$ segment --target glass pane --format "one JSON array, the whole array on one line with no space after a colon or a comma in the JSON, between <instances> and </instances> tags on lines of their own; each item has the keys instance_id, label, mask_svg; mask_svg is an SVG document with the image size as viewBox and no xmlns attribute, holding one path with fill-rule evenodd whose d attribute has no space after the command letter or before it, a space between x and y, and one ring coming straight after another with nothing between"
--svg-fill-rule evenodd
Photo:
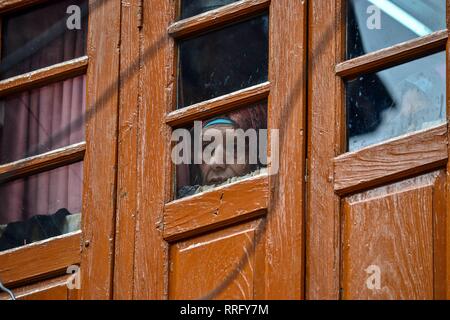
<instances>
[{"instance_id":1,"label":"glass pane","mask_svg":"<svg viewBox=\"0 0 450 320\"><path fill-rule=\"evenodd\" d=\"M444 123L446 118L446 92L445 88L446 80L445 61L446 57L445 52L441 52L373 74L367 74L346 82L347 126L348 150L351 151L411 132L428 128Z\"/></svg>"},{"instance_id":2,"label":"glass pane","mask_svg":"<svg viewBox=\"0 0 450 320\"><path fill-rule=\"evenodd\" d=\"M181 20L204 12L212 10L231 3L239 1L240 0L181 0Z\"/></svg>"},{"instance_id":3,"label":"glass pane","mask_svg":"<svg viewBox=\"0 0 450 320\"><path fill-rule=\"evenodd\" d=\"M0 251L6 250L74 231L79 230L82 198L83 163L79 162L68 166L62 167L43 173L5 183L0 182L0 237Z\"/></svg>"},{"instance_id":4,"label":"glass pane","mask_svg":"<svg viewBox=\"0 0 450 320\"><path fill-rule=\"evenodd\" d=\"M176 165L177 185L177 199L202 192L212 188L262 173L267 164L267 103L263 102L202 121L196 121L190 128L175 129L171 138L175 143L172 150L172 161Z\"/></svg>"},{"instance_id":5,"label":"glass pane","mask_svg":"<svg viewBox=\"0 0 450 320\"><path fill-rule=\"evenodd\" d=\"M353 58L409 40L429 34L435 31L446 29L446 0L348 0L347 13L347 59Z\"/></svg>"},{"instance_id":6,"label":"glass pane","mask_svg":"<svg viewBox=\"0 0 450 320\"><path fill-rule=\"evenodd\" d=\"M4 98L0 100L0 164L10 162L49 151L75 143L84 141L84 119L86 90L85 85L85 76L78 77Z\"/></svg>"},{"instance_id":7,"label":"glass pane","mask_svg":"<svg viewBox=\"0 0 450 320\"><path fill-rule=\"evenodd\" d=\"M180 66L179 64L178 109L189 105L213 98L267 81L268 77L268 16L264 15L250 20L233 25L217 31L211 32L201 36L180 42L179 48Z\"/></svg>"},{"instance_id":8,"label":"glass pane","mask_svg":"<svg viewBox=\"0 0 450 320\"><path fill-rule=\"evenodd\" d=\"M3 79L79 57L86 54L86 38L88 26L88 12L87 0L64 0L60 1L53 1L21 11L2 16L2 36L1 51L0 78Z\"/></svg>"}]
</instances>

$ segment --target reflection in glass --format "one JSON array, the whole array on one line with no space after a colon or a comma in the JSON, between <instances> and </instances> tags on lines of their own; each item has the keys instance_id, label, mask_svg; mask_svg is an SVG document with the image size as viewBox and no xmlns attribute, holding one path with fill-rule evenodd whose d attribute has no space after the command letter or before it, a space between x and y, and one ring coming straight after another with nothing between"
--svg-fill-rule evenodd
<instances>
[{"instance_id":1,"label":"reflection in glass","mask_svg":"<svg viewBox=\"0 0 450 320\"><path fill-rule=\"evenodd\" d=\"M86 51L86 38L88 26L88 9L87 0L63 0L61 1L49 1L44 4L2 16L2 33L0 75L0 79L3 79L72 59L85 55Z\"/></svg>"},{"instance_id":2,"label":"reflection in glass","mask_svg":"<svg viewBox=\"0 0 450 320\"><path fill-rule=\"evenodd\" d=\"M187 40L180 42L179 47L178 104L179 108L210 99L267 81L268 77L268 16L266 15L249 20Z\"/></svg>"},{"instance_id":3,"label":"reflection in glass","mask_svg":"<svg viewBox=\"0 0 450 320\"><path fill-rule=\"evenodd\" d=\"M85 83L85 76L78 77L6 97L0 100L0 164L15 161L27 157L50 151L65 146L83 141L84 137Z\"/></svg>"},{"instance_id":4,"label":"reflection in glass","mask_svg":"<svg viewBox=\"0 0 450 320\"><path fill-rule=\"evenodd\" d=\"M429 34L435 31L446 29L446 0L348 0L347 13L347 59L353 58L409 40Z\"/></svg>"},{"instance_id":5,"label":"reflection in glass","mask_svg":"<svg viewBox=\"0 0 450 320\"><path fill-rule=\"evenodd\" d=\"M445 65L445 52L441 52L373 74L367 74L346 82L347 137L348 141L348 151L352 151L396 137L407 133L432 127L445 122L446 114Z\"/></svg>"},{"instance_id":6,"label":"reflection in glass","mask_svg":"<svg viewBox=\"0 0 450 320\"><path fill-rule=\"evenodd\" d=\"M80 162L25 178L6 182L0 181L0 251L6 250L74 231L80 229L80 220L82 192L83 163Z\"/></svg>"},{"instance_id":7,"label":"reflection in glass","mask_svg":"<svg viewBox=\"0 0 450 320\"><path fill-rule=\"evenodd\" d=\"M177 198L181 198L201 192L217 186L236 181L237 179L260 174L267 163L267 102L250 106L202 121L196 122L191 128L174 130L175 137L173 141L177 143L172 152L172 159L177 166ZM176 161L174 157L180 157L181 161Z\"/></svg>"},{"instance_id":8,"label":"reflection in glass","mask_svg":"<svg viewBox=\"0 0 450 320\"><path fill-rule=\"evenodd\" d=\"M240 0L181 0L181 20L204 12L216 9L225 5L236 2Z\"/></svg>"}]
</instances>

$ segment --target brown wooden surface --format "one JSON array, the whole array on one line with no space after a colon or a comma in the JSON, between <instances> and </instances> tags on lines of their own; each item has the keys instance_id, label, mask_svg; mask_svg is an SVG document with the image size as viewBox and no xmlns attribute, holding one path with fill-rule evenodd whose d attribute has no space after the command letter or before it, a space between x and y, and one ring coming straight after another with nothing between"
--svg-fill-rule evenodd
<instances>
[{"instance_id":1,"label":"brown wooden surface","mask_svg":"<svg viewBox=\"0 0 450 320\"><path fill-rule=\"evenodd\" d=\"M1 183L5 183L6 181L38 173L47 170L79 161L83 159L86 147L85 141L77 144L72 145L42 154L35 156L23 159L10 163L4 165L0 165L0 179Z\"/></svg>"},{"instance_id":2,"label":"brown wooden surface","mask_svg":"<svg viewBox=\"0 0 450 320\"><path fill-rule=\"evenodd\" d=\"M270 13L270 37L269 80L271 84L271 90L269 98L269 116L268 121L269 129L280 129L279 151L280 161L278 173L270 176L269 183L270 192L267 224L263 227L265 246L265 299L299 299L304 297L304 270L305 266L304 251L304 200L305 190L304 186L306 149L305 139L306 135L306 82L307 72L306 68L307 44L307 3L303 1L277 0L271 2Z\"/></svg>"},{"instance_id":3,"label":"brown wooden surface","mask_svg":"<svg viewBox=\"0 0 450 320\"><path fill-rule=\"evenodd\" d=\"M260 210L265 210L268 206L268 180L267 176L262 176L248 179L193 196L166 204L164 211L164 238L167 240L174 240L181 237L187 237L193 234L208 231L221 226L235 223L265 213Z\"/></svg>"},{"instance_id":4,"label":"brown wooden surface","mask_svg":"<svg viewBox=\"0 0 450 320\"><path fill-rule=\"evenodd\" d=\"M251 104L265 99L268 97L270 90L270 85L269 81L264 83L247 88L213 99L195 104L169 113L166 117L166 123L171 126L178 126L190 123L195 120L201 120L210 117L214 115L226 113L227 111L241 107L247 104Z\"/></svg>"},{"instance_id":5,"label":"brown wooden surface","mask_svg":"<svg viewBox=\"0 0 450 320\"><path fill-rule=\"evenodd\" d=\"M168 31L172 37L177 38L191 36L196 33L211 29L239 19L243 17L247 17L261 12L265 10L269 7L271 0L242 0L201 14L196 16L185 19L175 22L169 26Z\"/></svg>"},{"instance_id":6,"label":"brown wooden surface","mask_svg":"<svg viewBox=\"0 0 450 320\"><path fill-rule=\"evenodd\" d=\"M214 297L214 299L256 299L261 298L256 291L257 283L265 280L257 275L257 260L265 257L254 251L255 248L257 221L253 221L214 232L192 239L180 242L172 246L170 251L169 294L169 299L202 299L207 297L208 293L221 288ZM238 275L224 285L223 280L238 269ZM240 262L244 256L244 263Z\"/></svg>"},{"instance_id":7,"label":"brown wooden surface","mask_svg":"<svg viewBox=\"0 0 450 320\"><path fill-rule=\"evenodd\" d=\"M164 203L170 199L170 188L165 185L170 173L170 161L168 149L170 142L169 128L165 124L166 113L171 110L173 91L175 86L173 69L169 68L174 64L174 52L173 41L167 33L167 29L174 17L171 2L158 0L145 0L143 7L142 48L142 105L139 118L139 127L138 186L139 196L135 246L134 299L163 299L167 298L168 282L168 245L163 239L163 213Z\"/></svg>"},{"instance_id":8,"label":"brown wooden surface","mask_svg":"<svg viewBox=\"0 0 450 320\"><path fill-rule=\"evenodd\" d=\"M120 25L121 1L90 1L90 7L88 45L89 64L87 73L86 152L84 163L84 182L82 218L82 248L81 271L82 282L81 299L109 299L112 295L112 274L114 255L114 246L117 156L118 108Z\"/></svg>"},{"instance_id":9,"label":"brown wooden surface","mask_svg":"<svg viewBox=\"0 0 450 320\"><path fill-rule=\"evenodd\" d=\"M335 0L311 0L309 4L308 93L309 97L308 108L309 137L308 142L308 171L307 204L306 219L308 223L306 227L306 299L339 299L339 232L339 198L334 195L332 159L338 154L339 138L336 133L341 115L340 104L339 81L334 72L334 67L339 57L336 46L340 42L339 31L339 23L337 19L340 9Z\"/></svg>"},{"instance_id":10,"label":"brown wooden surface","mask_svg":"<svg viewBox=\"0 0 450 320\"><path fill-rule=\"evenodd\" d=\"M42 3L49 1L50 0L2 0L0 4L0 13L4 13L10 11L24 8L27 6Z\"/></svg>"},{"instance_id":11,"label":"brown wooden surface","mask_svg":"<svg viewBox=\"0 0 450 320\"><path fill-rule=\"evenodd\" d=\"M68 266L80 263L80 232L75 232L77 233L65 235L55 238L38 242L19 248L6 251L0 253L0 278L5 285L12 286L51 274L60 272L64 273Z\"/></svg>"},{"instance_id":12,"label":"brown wooden surface","mask_svg":"<svg viewBox=\"0 0 450 320\"><path fill-rule=\"evenodd\" d=\"M175 16L175 2L155 0L144 3L142 62L142 82L146 84L142 94L142 107L139 119L140 136L138 163L138 211L135 241L135 258L134 299L191 297L206 294L205 298L221 298L223 292L234 292L231 297L252 297L248 290L252 289L256 298L300 298L303 294L303 205L305 138L305 130L306 24L306 3L283 0L271 3L270 18L271 51L269 83L216 99L215 105L210 101L172 112L175 105L176 53L174 42L167 31ZM260 100L269 94L269 128L281 129L281 168L278 174L270 177L265 191L259 184L255 191L247 186L245 180L226 187L186 199L170 202L173 196L172 179L174 171L170 161L170 126L176 126L220 112L228 108L236 109L244 104ZM268 223L264 217L253 221L254 231L245 236L250 242L239 240L221 260L233 261L244 269L247 261L246 250L255 250L254 269L243 278L252 282L251 286L237 293L231 289L236 283L240 283L239 269L222 268L219 257L213 248L216 244L221 247L217 234L230 232L228 240L234 243L233 228L244 228L247 223L235 218L244 213L245 219L254 218L250 211L263 214L267 206L267 195L269 199ZM202 247L211 240L212 246L204 246L205 252L216 253L209 263L210 269L219 268L221 273L212 274L205 282L196 282L198 272L203 273L203 259L193 258L201 250L191 254L180 249L183 244ZM199 22L209 30L216 25L211 14L209 22ZM246 8L231 21L253 15ZM236 195L240 189L249 194L238 200ZM236 207L236 202L246 206ZM218 204L221 208L216 216ZM183 272L185 280L180 279Z\"/></svg>"},{"instance_id":13,"label":"brown wooden surface","mask_svg":"<svg viewBox=\"0 0 450 320\"><path fill-rule=\"evenodd\" d=\"M72 298L73 296L71 291L78 291L76 290L69 290L67 286L68 275L62 276L29 285L14 289L13 292L17 300L67 300ZM9 300L10 296L7 294L2 292L0 295L0 300Z\"/></svg>"},{"instance_id":14,"label":"brown wooden surface","mask_svg":"<svg viewBox=\"0 0 450 320\"><path fill-rule=\"evenodd\" d=\"M431 34L383 49L349 60L337 64L335 70L338 76L345 77L355 76L362 73L367 73L375 71L408 61L409 59L419 57L424 54L428 54L437 51L444 50L447 42L448 34L447 30L438 31Z\"/></svg>"},{"instance_id":15,"label":"brown wooden surface","mask_svg":"<svg viewBox=\"0 0 450 320\"><path fill-rule=\"evenodd\" d=\"M450 300L450 216L449 218L450 210L450 161L448 160L446 168L447 175L446 180L445 194L446 214L442 219L436 220L444 226L442 232L436 232L436 239L442 242L442 245L437 245L437 253L441 259L435 261L439 262L443 272L440 273L444 275L440 278L435 279L442 284L437 286L437 291L443 291L443 298ZM450 97L450 83L449 79L450 71L450 40L448 37L446 48L446 94L447 98L446 105L446 111L447 119L450 119L450 106L448 97ZM450 27L450 1L447 0L446 13L446 21L447 31ZM450 130L447 131L448 142L450 140ZM450 145L448 149L450 160Z\"/></svg>"},{"instance_id":16,"label":"brown wooden surface","mask_svg":"<svg viewBox=\"0 0 450 320\"><path fill-rule=\"evenodd\" d=\"M0 253L0 278L7 287L13 287L19 299L74 299L79 297L73 292L69 293L60 275L65 274L68 266L75 264L80 264L81 256L80 251L81 231L72 233L49 239ZM14 179L20 178L83 160L86 148L86 142L82 142L6 164L0 166L0 179L2 183ZM20 75L0 81L0 97L20 91L27 90L53 82L59 81L85 73L88 63L88 57L85 56ZM24 9L27 5L42 3L46 1L12 0L5 0L0 2L0 14L8 11ZM51 279L36 283L32 283L45 278ZM14 288L19 285L23 287Z\"/></svg>"},{"instance_id":17,"label":"brown wooden surface","mask_svg":"<svg viewBox=\"0 0 450 320\"><path fill-rule=\"evenodd\" d=\"M139 69L140 65L140 51L139 12L141 8L141 0L132 0L126 5L122 2L121 43L121 64L122 68L120 78L119 132L118 149L118 166L116 228L114 274L113 284L114 288L114 299L132 299L133 295L134 249L137 206L138 193L137 184L138 130L139 111L141 90Z\"/></svg>"},{"instance_id":18,"label":"brown wooden surface","mask_svg":"<svg viewBox=\"0 0 450 320\"><path fill-rule=\"evenodd\" d=\"M446 174L442 171L438 171L352 196L345 199L343 214L343 266L342 293L344 299L432 299L434 295L434 249L433 244L434 230L433 222L437 215L445 215L445 207L443 201L437 201L438 194L435 189L442 189L444 180L437 178ZM372 265L380 267L381 284L380 289L369 290L365 282L369 276L365 269Z\"/></svg>"},{"instance_id":19,"label":"brown wooden surface","mask_svg":"<svg viewBox=\"0 0 450 320\"><path fill-rule=\"evenodd\" d=\"M448 221L447 216L448 200L445 181L448 175L444 171L428 172L446 165L448 157L448 130L446 125L414 133L354 152L343 154L346 149L345 95L343 78L374 71L430 54L443 49L448 38L447 31L438 32L344 62L345 50L345 0L332 0L327 2L317 1L310 2L309 85L309 159L307 227L307 251L306 290L308 299L423 298L441 298L448 294ZM360 265L379 260L391 273L383 292L372 293L364 285L368 276ZM343 199L344 204L341 212L340 199L334 191L342 196L347 193L363 192ZM418 283L411 282L415 276ZM341 236L344 242L341 248Z\"/></svg>"},{"instance_id":20,"label":"brown wooden surface","mask_svg":"<svg viewBox=\"0 0 450 320\"><path fill-rule=\"evenodd\" d=\"M441 166L446 162L448 157L447 132L447 124L441 126L412 134L354 152L344 154L334 159L335 171L335 182L334 187L336 192L343 193L369 187L394 179L428 169Z\"/></svg>"},{"instance_id":21,"label":"brown wooden surface","mask_svg":"<svg viewBox=\"0 0 450 320\"><path fill-rule=\"evenodd\" d=\"M88 65L88 57L84 56L76 59L71 60L33 71L0 81L0 97L1 97L21 91L29 90L36 87L43 86L49 83L64 80L71 77L75 77L85 73Z\"/></svg>"}]
</instances>

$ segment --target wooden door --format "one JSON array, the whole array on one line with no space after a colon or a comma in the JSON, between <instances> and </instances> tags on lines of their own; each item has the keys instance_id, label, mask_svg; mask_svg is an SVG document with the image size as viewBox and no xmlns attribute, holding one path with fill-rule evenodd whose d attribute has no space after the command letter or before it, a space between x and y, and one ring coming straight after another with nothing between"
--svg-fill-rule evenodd
<instances>
[{"instance_id":1,"label":"wooden door","mask_svg":"<svg viewBox=\"0 0 450 320\"><path fill-rule=\"evenodd\" d=\"M87 0L68 1L28 0L13 0L0 2L1 38L2 47L0 92L1 108L0 134L1 138L0 185L2 207L0 229L0 279L5 286L13 291L18 299L49 299L110 298L113 248L115 195L116 190L117 102L119 83L119 55L116 49L119 42L120 20L120 3L113 1ZM34 232L39 224L54 219L56 209L68 209L69 213L64 219L54 220L57 231L48 232L49 228L42 228L43 232ZM73 277L67 274L76 270L81 274L81 287L67 285ZM11 238L21 240L21 233L14 233L15 230L28 230L19 245L5 241ZM8 294L1 292L0 299L10 299ZM26 145L20 154L16 145ZM24 187L21 193L14 189L16 185Z\"/></svg>"},{"instance_id":2,"label":"wooden door","mask_svg":"<svg viewBox=\"0 0 450 320\"><path fill-rule=\"evenodd\" d=\"M125 15L131 19L135 13L142 12L141 24L122 31L131 33L127 46L127 60L138 56L141 75L131 81L139 87L139 96L134 93L126 97L134 105L126 107L123 125L125 143L119 143L119 188L125 190L118 198L117 228L114 285L114 297L124 299L221 299L302 298L304 285L304 169L306 129L305 125L306 45L306 3L302 1L278 0L219 1L221 5L209 10L208 5L216 1L199 1L207 6L201 10L182 11L183 1L150 0L145 2L133 1ZM255 104L267 105L267 129L279 129L280 168L274 176L264 173L178 200L175 191L177 168L171 161L171 134L175 129L189 127L193 122L235 112ZM256 44L267 47L268 52L261 51L253 60L259 60L266 53L265 80L223 92L211 98L193 95L188 99L180 100L180 60L191 43L203 35L214 35L217 46L231 36L241 43L234 26L258 25L259 18L267 21L267 43L258 43L259 37L247 39L248 44L235 48L243 52ZM137 150L130 149L127 143L134 141L139 146ZM214 64L205 63L204 68L215 68ZM187 18L179 19L180 9ZM185 83L183 87L187 93L190 83ZM126 190L137 190L135 197ZM198 60L212 57L197 55ZM231 64L230 74L235 73L235 67ZM120 166L122 160L126 167Z\"/></svg>"},{"instance_id":3,"label":"wooden door","mask_svg":"<svg viewBox=\"0 0 450 320\"><path fill-rule=\"evenodd\" d=\"M421 17L413 23L400 25L409 1L390 9L382 6L387 2L364 1L319 1L310 1L309 94L309 133L308 152L310 177L308 186L306 296L311 299L449 299L448 185L448 90L448 38L446 13L450 5L444 1L435 1L436 14L422 2ZM439 23L423 32L413 29L428 19ZM384 42L376 42L378 35L384 35ZM412 119L408 126L403 130L402 123ZM370 28L378 18L379 28ZM383 29L383 23L392 24L390 28ZM442 112L435 116L431 114L440 108ZM394 33L405 28L405 34ZM414 16L414 11L409 11L408 17ZM379 110L368 116L371 110Z\"/></svg>"}]
</instances>

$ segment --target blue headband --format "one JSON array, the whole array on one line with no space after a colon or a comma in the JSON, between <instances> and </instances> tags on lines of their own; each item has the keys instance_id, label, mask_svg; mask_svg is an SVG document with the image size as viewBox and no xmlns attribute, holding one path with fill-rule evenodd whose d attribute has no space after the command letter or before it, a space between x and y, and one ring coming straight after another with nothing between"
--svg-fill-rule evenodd
<instances>
[{"instance_id":1,"label":"blue headband","mask_svg":"<svg viewBox=\"0 0 450 320\"><path fill-rule=\"evenodd\" d=\"M213 120L212 120L205 125L204 126L203 128L206 128L215 125L221 124L228 125L233 125L234 127L235 123L233 121L227 118L217 118Z\"/></svg>"}]
</instances>

